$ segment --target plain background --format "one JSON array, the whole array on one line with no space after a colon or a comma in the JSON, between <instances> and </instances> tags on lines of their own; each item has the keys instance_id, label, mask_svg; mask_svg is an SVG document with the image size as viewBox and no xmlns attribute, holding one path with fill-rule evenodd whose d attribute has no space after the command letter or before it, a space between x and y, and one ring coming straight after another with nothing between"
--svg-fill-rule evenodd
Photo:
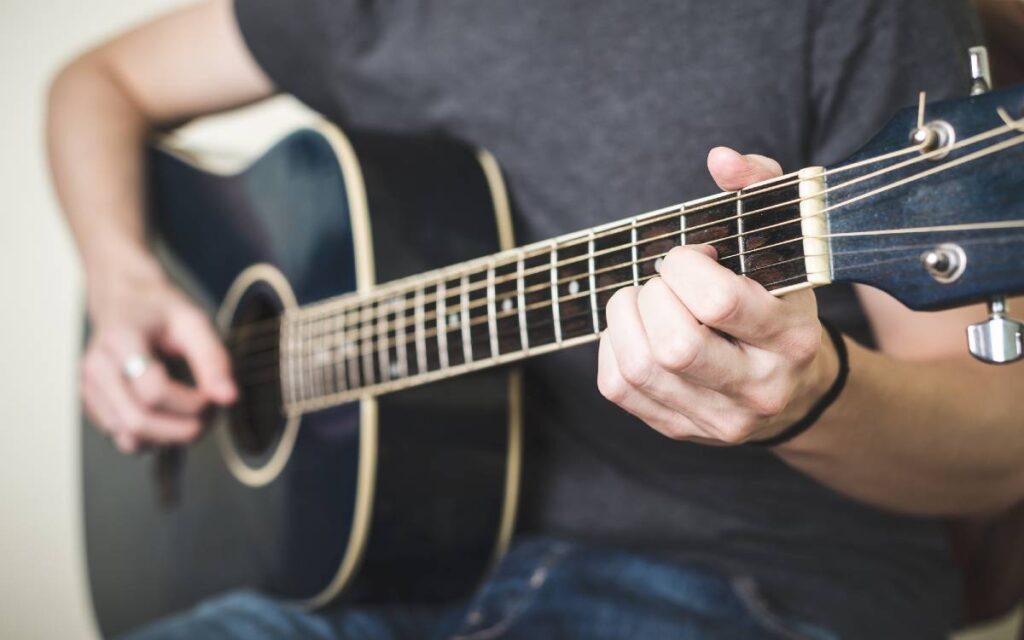
<instances>
[{"instance_id":1,"label":"plain background","mask_svg":"<svg viewBox=\"0 0 1024 640\"><path fill-rule=\"evenodd\" d=\"M63 61L106 35L179 3L173 0L0 0L0 80L4 107L0 125L0 191L4 195L0 221L0 269L4 304L0 316L0 517L0 638L34 638L89 639L97 635L87 594L80 514L76 364L81 328L80 310L82 279L72 243L62 223L48 180L43 142L43 116L47 82ZM304 116L288 102L279 102L239 126L209 125L198 134L222 143L256 140ZM972 635L972 640L996 640L1012 637L1005 623L994 631Z\"/></svg>"}]
</instances>

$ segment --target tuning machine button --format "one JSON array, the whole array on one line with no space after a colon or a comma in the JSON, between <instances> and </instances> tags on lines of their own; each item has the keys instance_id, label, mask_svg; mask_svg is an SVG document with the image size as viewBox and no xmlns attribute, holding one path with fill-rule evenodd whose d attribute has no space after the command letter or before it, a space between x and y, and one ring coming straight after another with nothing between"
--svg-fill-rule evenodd
<instances>
[{"instance_id":1,"label":"tuning machine button","mask_svg":"<svg viewBox=\"0 0 1024 640\"><path fill-rule=\"evenodd\" d=\"M1024 324L1006 316L1008 310L1005 297L999 296L989 302L989 318L985 321L971 325L967 329L969 352L978 360L992 364L1004 364L1018 361L1024 354Z\"/></svg>"},{"instance_id":2,"label":"tuning machine button","mask_svg":"<svg viewBox=\"0 0 1024 640\"><path fill-rule=\"evenodd\" d=\"M987 49L985 46L976 46L969 49L970 70L972 82L970 93L972 95L977 95L988 92L992 87L992 82Z\"/></svg>"}]
</instances>

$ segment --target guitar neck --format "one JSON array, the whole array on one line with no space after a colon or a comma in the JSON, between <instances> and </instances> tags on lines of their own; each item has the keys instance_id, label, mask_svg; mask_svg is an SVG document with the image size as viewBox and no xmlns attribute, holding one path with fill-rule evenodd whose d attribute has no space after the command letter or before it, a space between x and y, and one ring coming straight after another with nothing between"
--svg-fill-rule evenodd
<instances>
[{"instance_id":1,"label":"guitar neck","mask_svg":"<svg viewBox=\"0 0 1024 640\"><path fill-rule=\"evenodd\" d=\"M658 274L664 256L676 245L710 244L717 249L719 263L737 274L754 279L776 294L831 282L825 215L825 179L821 167L814 167L738 191L719 194L381 285L369 292L344 295L289 312L282 318L280 332L280 376L286 413L294 415L522 359L596 340L606 326L605 305L618 288L640 285Z\"/></svg>"}]
</instances>

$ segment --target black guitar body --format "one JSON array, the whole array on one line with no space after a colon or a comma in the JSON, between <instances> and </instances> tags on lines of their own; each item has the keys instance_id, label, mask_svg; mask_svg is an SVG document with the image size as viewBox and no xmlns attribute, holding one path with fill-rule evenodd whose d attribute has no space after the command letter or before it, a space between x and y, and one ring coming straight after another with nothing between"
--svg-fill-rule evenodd
<instances>
[{"instance_id":1,"label":"black guitar body","mask_svg":"<svg viewBox=\"0 0 1024 640\"><path fill-rule=\"evenodd\" d=\"M213 419L203 439L191 446L122 457L88 424L83 430L83 469L87 556L93 603L103 635L116 634L229 589L252 588L314 607L342 599L369 602L446 600L469 591L508 543L514 521L520 463L518 373L494 369L290 418L284 417L277 380L239 380L242 396L236 408ZM293 133L239 174L222 175L200 168L197 159L162 148L151 153L152 236L172 274L227 327L275 318L282 310L511 247L511 230L501 177L489 156L448 141L365 134L348 137L327 124Z\"/></svg>"}]
</instances>

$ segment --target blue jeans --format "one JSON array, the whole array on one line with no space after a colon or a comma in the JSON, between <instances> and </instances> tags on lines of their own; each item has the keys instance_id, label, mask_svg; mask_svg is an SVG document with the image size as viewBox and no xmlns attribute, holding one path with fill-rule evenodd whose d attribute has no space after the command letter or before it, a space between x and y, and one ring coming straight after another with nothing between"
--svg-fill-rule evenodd
<instances>
[{"instance_id":1,"label":"blue jeans","mask_svg":"<svg viewBox=\"0 0 1024 640\"><path fill-rule=\"evenodd\" d=\"M709 570L648 555L624 551L602 549L551 539L520 540L470 600L440 608L348 606L311 613L250 592L234 593L203 604L191 611L138 631L123 640L287 640L305 638L324 640L414 640L567 639L777 639L832 640L838 636L824 629L787 617L770 607L749 578L727 578Z\"/></svg>"}]
</instances>

